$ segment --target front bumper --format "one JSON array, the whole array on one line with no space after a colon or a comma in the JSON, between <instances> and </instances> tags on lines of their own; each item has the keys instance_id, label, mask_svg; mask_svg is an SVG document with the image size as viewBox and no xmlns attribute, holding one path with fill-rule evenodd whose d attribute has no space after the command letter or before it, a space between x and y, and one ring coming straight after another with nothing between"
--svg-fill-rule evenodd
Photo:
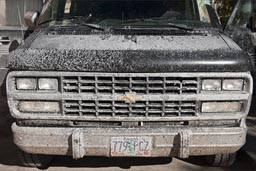
<instances>
[{"instance_id":1,"label":"front bumper","mask_svg":"<svg viewBox=\"0 0 256 171\"><path fill-rule=\"evenodd\" d=\"M12 128L14 135L14 141L17 146L26 152L37 154L62 155L71 155L76 159L86 156L106 156L110 157L111 146L110 143L111 137L151 137L153 142L152 147L151 157L167 157L174 156L184 158L191 156L207 155L228 153L232 153L237 151L244 145L246 136L246 128L245 123L242 127L218 128L170 128L127 128L69 128L47 127L20 127L13 123Z\"/></svg>"}]
</instances>

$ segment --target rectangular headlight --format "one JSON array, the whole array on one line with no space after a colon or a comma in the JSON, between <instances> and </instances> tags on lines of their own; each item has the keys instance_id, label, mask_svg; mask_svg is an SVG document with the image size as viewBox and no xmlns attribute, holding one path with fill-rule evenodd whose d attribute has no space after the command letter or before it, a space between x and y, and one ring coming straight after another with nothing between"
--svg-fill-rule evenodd
<instances>
[{"instance_id":1,"label":"rectangular headlight","mask_svg":"<svg viewBox=\"0 0 256 171\"><path fill-rule=\"evenodd\" d=\"M41 78L38 80L38 84L39 90L58 90L58 80L53 78Z\"/></svg>"},{"instance_id":2,"label":"rectangular headlight","mask_svg":"<svg viewBox=\"0 0 256 171\"><path fill-rule=\"evenodd\" d=\"M243 89L244 83L243 79L225 79L223 82L223 90L234 91L242 91Z\"/></svg>"},{"instance_id":3,"label":"rectangular headlight","mask_svg":"<svg viewBox=\"0 0 256 171\"><path fill-rule=\"evenodd\" d=\"M240 102L204 102L206 103L202 103L202 105L201 112L204 113L224 113L239 112L241 111L242 105Z\"/></svg>"},{"instance_id":4,"label":"rectangular headlight","mask_svg":"<svg viewBox=\"0 0 256 171\"><path fill-rule=\"evenodd\" d=\"M17 90L36 90L37 88L37 83L35 78L16 78L16 86Z\"/></svg>"},{"instance_id":5,"label":"rectangular headlight","mask_svg":"<svg viewBox=\"0 0 256 171\"><path fill-rule=\"evenodd\" d=\"M60 111L60 106L58 102L49 102L33 101L21 101L18 106L20 111L23 112L27 112L44 113L59 113Z\"/></svg>"},{"instance_id":6,"label":"rectangular headlight","mask_svg":"<svg viewBox=\"0 0 256 171\"><path fill-rule=\"evenodd\" d=\"M221 79L204 79L202 82L202 90L207 91L219 91L221 90L221 86L222 82Z\"/></svg>"}]
</instances>

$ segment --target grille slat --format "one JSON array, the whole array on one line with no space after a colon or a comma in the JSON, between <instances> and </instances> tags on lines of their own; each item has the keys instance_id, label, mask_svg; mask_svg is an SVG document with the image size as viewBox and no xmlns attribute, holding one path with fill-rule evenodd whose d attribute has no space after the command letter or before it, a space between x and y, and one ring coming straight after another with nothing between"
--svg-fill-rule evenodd
<instances>
[{"instance_id":1,"label":"grille slat","mask_svg":"<svg viewBox=\"0 0 256 171\"><path fill-rule=\"evenodd\" d=\"M85 76L81 77L63 77L63 93L77 93L81 92L81 93L104 94L122 94L126 92L134 92L138 94L196 94L198 89L198 82L197 78L186 78L160 77L130 77L108 76L104 77L96 76L90 76L86 77Z\"/></svg>"},{"instance_id":2,"label":"grille slat","mask_svg":"<svg viewBox=\"0 0 256 171\"><path fill-rule=\"evenodd\" d=\"M96 100L93 102L84 100L80 102L79 100L68 100L64 102L64 114L68 116L91 116L91 115L99 117L104 116L109 116L116 117L121 115L128 117L147 117L156 116L161 117L188 116L186 115L192 116L196 116L196 101L141 101L134 103L126 103L122 101L104 101Z\"/></svg>"}]
</instances>

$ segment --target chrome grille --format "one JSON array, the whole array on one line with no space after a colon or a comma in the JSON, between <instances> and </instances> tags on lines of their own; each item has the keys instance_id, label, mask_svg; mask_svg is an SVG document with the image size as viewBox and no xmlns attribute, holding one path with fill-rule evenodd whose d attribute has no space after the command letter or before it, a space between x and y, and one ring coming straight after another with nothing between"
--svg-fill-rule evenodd
<instances>
[{"instance_id":1,"label":"chrome grille","mask_svg":"<svg viewBox=\"0 0 256 171\"><path fill-rule=\"evenodd\" d=\"M197 94L198 90L198 82L197 78L193 78L189 77L190 78L177 77L179 78L171 77L160 77L162 76L156 77L130 77L108 76L84 76L74 77L69 76L67 77L63 77L63 93L76 93L105 94L123 94L127 92L135 92L138 94Z\"/></svg>"},{"instance_id":2,"label":"chrome grille","mask_svg":"<svg viewBox=\"0 0 256 171\"><path fill-rule=\"evenodd\" d=\"M108 100L110 101L94 100L65 100L64 103L64 115L69 116L95 116L99 117L103 116L120 117L166 117L189 116L196 116L196 101L139 101L135 103L126 103L123 101L114 101Z\"/></svg>"}]
</instances>

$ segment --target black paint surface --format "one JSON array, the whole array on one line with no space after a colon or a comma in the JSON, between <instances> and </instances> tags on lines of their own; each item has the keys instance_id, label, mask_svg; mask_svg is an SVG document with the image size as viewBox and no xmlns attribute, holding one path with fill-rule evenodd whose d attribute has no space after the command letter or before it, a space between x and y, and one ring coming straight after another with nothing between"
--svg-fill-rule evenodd
<instances>
[{"instance_id":1,"label":"black paint surface","mask_svg":"<svg viewBox=\"0 0 256 171\"><path fill-rule=\"evenodd\" d=\"M249 59L247 54L240 49L235 47L231 41L228 43L222 36L215 34L211 34L207 36L201 37L200 42L197 42L197 36L184 36L181 41L174 35L172 38L172 44L178 46L175 48L165 48L159 49L148 46L147 41L143 40L145 45L149 48L143 49L132 49L126 48L132 44L140 43L139 38L137 42L131 42L127 41L127 47L117 49L113 48L108 49L97 47L96 50L92 48L88 48L82 49L75 46L75 41L68 44L67 48L58 46L64 41L65 37L58 39L59 41L53 42L50 40L57 40L53 39L47 38L48 34L44 37L44 33L40 32L28 38L25 44L10 54L8 65L11 70L17 70L70 71L103 72L131 72L140 73L163 72L236 72L249 71ZM163 36L158 36L157 42L154 42L154 44L163 46L167 39ZM92 35L95 36L101 36L103 40L110 44L108 46L115 41L109 38L112 36ZM222 43L221 48L217 42L208 42L215 40ZM86 40L81 41L87 43L96 39ZM41 48L45 44L43 43L51 45L46 48ZM190 44L186 44L186 40L190 39ZM142 43L137 47L144 47ZM121 40L119 36L116 40L117 41ZM196 45L191 44L191 39ZM40 42L38 45L33 42ZM80 39L85 39L82 35ZM53 35L57 37L62 35ZM181 48L184 43L184 49ZM198 45L197 43L202 44L202 46ZM219 36L216 40L215 36ZM186 48L191 46L191 49ZM148 41L150 44L150 39Z\"/></svg>"}]
</instances>

